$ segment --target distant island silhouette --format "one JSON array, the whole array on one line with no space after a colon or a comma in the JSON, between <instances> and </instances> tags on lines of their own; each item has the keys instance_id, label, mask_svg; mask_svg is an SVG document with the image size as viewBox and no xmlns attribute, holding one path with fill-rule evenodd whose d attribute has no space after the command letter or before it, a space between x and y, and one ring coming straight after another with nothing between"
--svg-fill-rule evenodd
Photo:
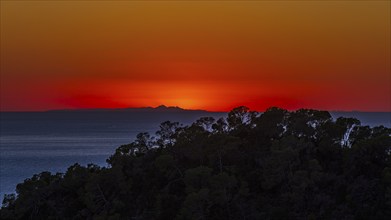
<instances>
[{"instance_id":1,"label":"distant island silhouette","mask_svg":"<svg viewBox=\"0 0 391 220\"><path fill-rule=\"evenodd\" d=\"M169 106L162 104L160 105L155 107L149 106L141 107L137 107L115 108L85 108L55 109L43 111L44 112L72 112L105 111L118 111L139 112L181 112L185 111L198 112L224 112L226 113L230 111L214 111L203 109L189 109L183 108L179 106ZM327 111L331 113L346 113L350 114L365 113L385 113L390 114L391 112L383 111L367 111L353 110L349 111L345 110L330 110L318 109L316 110L323 111ZM265 112L263 111L255 110L253 111L260 112ZM301 108L304 109L308 109L306 108Z\"/></svg>"},{"instance_id":2,"label":"distant island silhouette","mask_svg":"<svg viewBox=\"0 0 391 220\"><path fill-rule=\"evenodd\" d=\"M80 111L85 112L92 111L96 112L97 111L117 111L138 112L181 112L185 111L198 112L212 112L210 111L199 109L186 109L176 106L172 106L160 105L156 107L138 107L118 108L93 108L67 109L49 110L45 112L76 112Z\"/></svg>"}]
</instances>

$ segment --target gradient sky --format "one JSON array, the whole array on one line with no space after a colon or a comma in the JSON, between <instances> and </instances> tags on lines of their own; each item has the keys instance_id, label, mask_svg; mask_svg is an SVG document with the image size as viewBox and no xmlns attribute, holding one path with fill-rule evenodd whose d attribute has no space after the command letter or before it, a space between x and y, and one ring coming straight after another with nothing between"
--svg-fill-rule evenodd
<instances>
[{"instance_id":1,"label":"gradient sky","mask_svg":"<svg viewBox=\"0 0 391 220\"><path fill-rule=\"evenodd\" d=\"M1 111L29 111L70 108L112 108L169 105L218 111L242 105L261 111L270 106L277 106L290 109L307 108L332 110L391 111L390 34L390 1L184 1L78 1L1 1Z\"/></svg>"}]
</instances>

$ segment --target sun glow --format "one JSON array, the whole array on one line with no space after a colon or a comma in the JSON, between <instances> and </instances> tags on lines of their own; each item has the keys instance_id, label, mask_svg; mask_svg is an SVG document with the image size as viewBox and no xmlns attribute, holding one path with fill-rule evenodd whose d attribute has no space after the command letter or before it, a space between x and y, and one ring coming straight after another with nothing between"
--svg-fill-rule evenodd
<instances>
[{"instance_id":1,"label":"sun glow","mask_svg":"<svg viewBox=\"0 0 391 220\"><path fill-rule=\"evenodd\" d=\"M101 107L112 108L168 105L217 111L229 110L238 105L245 105L253 109L262 110L273 105L290 109L301 108L312 108L334 110L391 111L390 40L390 1L293 1L288 4L283 1L139 1L52 1L1 1L1 67L0 106L2 111L39 110L69 108L92 108Z\"/></svg>"}]
</instances>

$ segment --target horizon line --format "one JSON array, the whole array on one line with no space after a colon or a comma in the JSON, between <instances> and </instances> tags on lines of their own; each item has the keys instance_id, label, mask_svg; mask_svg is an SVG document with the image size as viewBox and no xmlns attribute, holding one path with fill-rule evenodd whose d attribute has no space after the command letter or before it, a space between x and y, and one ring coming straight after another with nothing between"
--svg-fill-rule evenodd
<instances>
[{"instance_id":1,"label":"horizon line","mask_svg":"<svg viewBox=\"0 0 391 220\"><path fill-rule=\"evenodd\" d=\"M34 112L39 113L51 112L60 111L87 111L104 110L109 111L139 109L148 109L159 110L159 108L178 109L184 111L202 111L214 113L227 113L238 107L242 106L244 105L239 105L227 111L223 110L218 110L196 109L191 109L183 108L179 106L169 106L162 104L155 107L151 106L130 107L114 108L107 107L103 107L71 108L52 109L40 110L1 110L0 108L0 113L30 113ZM312 108L297 108L289 110L281 107L275 106L271 106L262 111L249 108L251 111L260 112L260 113L264 112L269 108L276 107L290 111L296 111L302 109L309 109L321 111L334 112L357 112L380 113L391 113L391 110L387 111L376 111L354 110L328 110Z\"/></svg>"}]
</instances>

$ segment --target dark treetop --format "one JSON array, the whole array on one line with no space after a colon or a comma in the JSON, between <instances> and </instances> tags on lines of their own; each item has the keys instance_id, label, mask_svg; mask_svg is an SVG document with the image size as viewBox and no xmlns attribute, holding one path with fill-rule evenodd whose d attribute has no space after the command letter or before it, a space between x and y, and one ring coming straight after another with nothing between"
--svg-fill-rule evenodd
<instances>
[{"instance_id":1,"label":"dark treetop","mask_svg":"<svg viewBox=\"0 0 391 220\"><path fill-rule=\"evenodd\" d=\"M162 123L154 138L147 133L140 133L134 142L120 146L108 160L109 168L92 165L84 167L77 164L70 166L66 174L43 172L17 185L17 195L5 195L1 212L1 219L234 219L389 219L391 213L391 129L382 126L376 127L361 126L359 120L352 118L339 118L334 121L328 112L303 109L292 112L277 108L271 108L262 114L250 111L245 107L239 107L229 112L227 117L216 120L210 117L201 118L189 126L183 126L169 121Z\"/></svg>"}]
</instances>

